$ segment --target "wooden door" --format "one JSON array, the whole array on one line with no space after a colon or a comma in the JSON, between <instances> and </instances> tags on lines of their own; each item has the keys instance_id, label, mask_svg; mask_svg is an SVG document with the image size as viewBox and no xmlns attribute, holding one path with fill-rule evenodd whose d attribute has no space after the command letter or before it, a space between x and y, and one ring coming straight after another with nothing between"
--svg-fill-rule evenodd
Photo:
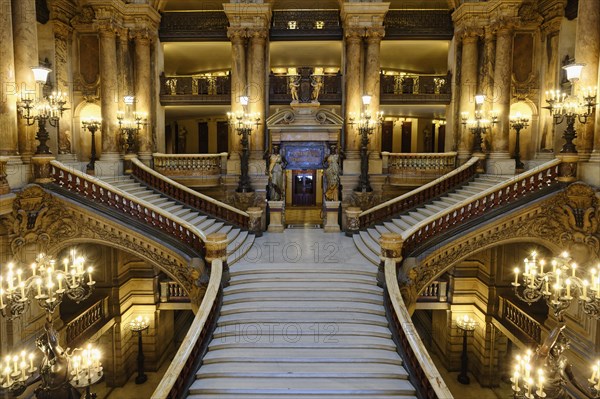
<instances>
[{"instance_id":1,"label":"wooden door","mask_svg":"<svg viewBox=\"0 0 600 399\"><path fill-rule=\"evenodd\" d=\"M292 206L316 206L316 170L294 170L292 177Z\"/></svg>"},{"instance_id":2,"label":"wooden door","mask_svg":"<svg viewBox=\"0 0 600 399\"><path fill-rule=\"evenodd\" d=\"M437 147L437 152L442 154L445 150L445 125L441 125L443 126L439 126L438 130Z\"/></svg>"},{"instance_id":3,"label":"wooden door","mask_svg":"<svg viewBox=\"0 0 600 399\"><path fill-rule=\"evenodd\" d=\"M202 154L206 154L209 152L208 149L208 138L209 140L208 133L208 123L206 122L199 122L198 125L198 141L199 145L198 149L198 153Z\"/></svg>"},{"instance_id":4,"label":"wooden door","mask_svg":"<svg viewBox=\"0 0 600 399\"><path fill-rule=\"evenodd\" d=\"M411 153L412 145L411 141L412 139L412 122L403 122L402 126L401 141L401 153Z\"/></svg>"},{"instance_id":5,"label":"wooden door","mask_svg":"<svg viewBox=\"0 0 600 399\"><path fill-rule=\"evenodd\" d=\"M217 121L217 153L229 152L229 142L228 144L229 136L229 129L227 121Z\"/></svg>"},{"instance_id":6,"label":"wooden door","mask_svg":"<svg viewBox=\"0 0 600 399\"><path fill-rule=\"evenodd\" d=\"M393 121L384 121L382 127L381 151L393 152Z\"/></svg>"}]
</instances>

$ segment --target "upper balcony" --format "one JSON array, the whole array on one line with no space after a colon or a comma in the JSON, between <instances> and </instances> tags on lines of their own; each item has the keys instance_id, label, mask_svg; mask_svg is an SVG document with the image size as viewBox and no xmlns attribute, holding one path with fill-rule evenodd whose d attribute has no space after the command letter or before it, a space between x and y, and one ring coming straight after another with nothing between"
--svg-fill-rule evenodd
<instances>
[{"instance_id":1,"label":"upper balcony","mask_svg":"<svg viewBox=\"0 0 600 399\"><path fill-rule=\"evenodd\" d=\"M429 75L407 74L391 74L383 73L381 76L381 93L380 104L449 104L452 98L451 89L451 75Z\"/></svg>"},{"instance_id":2,"label":"upper balcony","mask_svg":"<svg viewBox=\"0 0 600 399\"><path fill-rule=\"evenodd\" d=\"M228 72L224 72L217 74L207 74L187 76L169 76L161 75L160 79L161 83L160 100L162 105L229 105L231 100L231 80Z\"/></svg>"}]
</instances>

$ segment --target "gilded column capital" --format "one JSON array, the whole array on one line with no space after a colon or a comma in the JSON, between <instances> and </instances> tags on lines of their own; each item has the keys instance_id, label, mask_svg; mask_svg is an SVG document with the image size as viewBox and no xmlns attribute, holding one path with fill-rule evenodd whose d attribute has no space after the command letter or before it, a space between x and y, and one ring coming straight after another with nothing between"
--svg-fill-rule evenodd
<instances>
[{"instance_id":1,"label":"gilded column capital","mask_svg":"<svg viewBox=\"0 0 600 399\"><path fill-rule=\"evenodd\" d=\"M248 36L247 30L246 28L232 27L228 27L227 33L228 37L233 44L244 44L244 43Z\"/></svg>"},{"instance_id":2,"label":"gilded column capital","mask_svg":"<svg viewBox=\"0 0 600 399\"><path fill-rule=\"evenodd\" d=\"M385 31L384 27L376 27L372 28L367 28L365 31L365 36L368 43L377 43L381 41L385 35Z\"/></svg>"},{"instance_id":3,"label":"gilded column capital","mask_svg":"<svg viewBox=\"0 0 600 399\"><path fill-rule=\"evenodd\" d=\"M128 41L130 37L130 33L128 28L124 27L118 28L117 33L117 34L119 37L120 41Z\"/></svg>"},{"instance_id":4,"label":"gilded column capital","mask_svg":"<svg viewBox=\"0 0 600 399\"><path fill-rule=\"evenodd\" d=\"M54 20L53 27L53 31L55 38L61 40L65 41L68 40L73 30L73 28L69 25L68 24L58 20Z\"/></svg>"},{"instance_id":5,"label":"gilded column capital","mask_svg":"<svg viewBox=\"0 0 600 399\"><path fill-rule=\"evenodd\" d=\"M150 30L145 28L144 29L130 30L129 29L129 34L130 38L134 40L136 44L138 43L144 45L149 45L153 40L153 34L151 34Z\"/></svg>"},{"instance_id":6,"label":"gilded column capital","mask_svg":"<svg viewBox=\"0 0 600 399\"><path fill-rule=\"evenodd\" d=\"M351 27L353 28L348 28L344 29L344 36L347 42L357 42L361 41L365 34L365 29L363 28Z\"/></svg>"},{"instance_id":7,"label":"gilded column capital","mask_svg":"<svg viewBox=\"0 0 600 399\"><path fill-rule=\"evenodd\" d=\"M494 41L496 38L496 34L495 30L488 26L484 28L484 40L487 42Z\"/></svg>"},{"instance_id":8,"label":"gilded column capital","mask_svg":"<svg viewBox=\"0 0 600 399\"><path fill-rule=\"evenodd\" d=\"M268 36L268 30L260 28L256 28L258 29L248 29L247 34L250 39L253 43L264 43L266 40Z\"/></svg>"},{"instance_id":9,"label":"gilded column capital","mask_svg":"<svg viewBox=\"0 0 600 399\"><path fill-rule=\"evenodd\" d=\"M495 32L497 36L508 36L513 34L516 26L515 21L512 19L501 18L492 23L491 27Z\"/></svg>"},{"instance_id":10,"label":"gilded column capital","mask_svg":"<svg viewBox=\"0 0 600 399\"><path fill-rule=\"evenodd\" d=\"M541 31L544 36L552 36L557 35L559 34L562 22L562 17L557 17L543 23L541 26Z\"/></svg>"},{"instance_id":11,"label":"gilded column capital","mask_svg":"<svg viewBox=\"0 0 600 399\"><path fill-rule=\"evenodd\" d=\"M96 28L100 36L100 37L107 38L115 38L117 33L117 28L112 20L96 20Z\"/></svg>"},{"instance_id":12,"label":"gilded column capital","mask_svg":"<svg viewBox=\"0 0 600 399\"><path fill-rule=\"evenodd\" d=\"M461 33L461 39L463 43L468 42L472 43L478 41L480 37L484 35L483 29L479 28L465 28Z\"/></svg>"}]
</instances>

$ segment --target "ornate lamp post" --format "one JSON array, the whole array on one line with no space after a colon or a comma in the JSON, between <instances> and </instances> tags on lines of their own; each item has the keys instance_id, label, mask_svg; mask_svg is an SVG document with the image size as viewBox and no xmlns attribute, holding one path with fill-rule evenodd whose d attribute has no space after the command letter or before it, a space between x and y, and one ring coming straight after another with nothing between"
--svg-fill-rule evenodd
<instances>
[{"instance_id":1,"label":"ornate lamp post","mask_svg":"<svg viewBox=\"0 0 600 399\"><path fill-rule=\"evenodd\" d=\"M147 330L149 327L148 319L141 316L138 316L130 322L130 331L138 333L138 349L137 364L138 368L137 373L138 373L135 381L136 384L141 384L147 381L147 376L144 372L144 360L142 336L143 331Z\"/></svg>"},{"instance_id":2,"label":"ornate lamp post","mask_svg":"<svg viewBox=\"0 0 600 399\"><path fill-rule=\"evenodd\" d=\"M239 99L241 104L243 105L244 111L227 113L229 125L236 129L237 134L241 137L242 152L240 158L240 178L236 192L252 192L253 190L251 186L249 174L249 138L254 128L260 126L260 113L254 113L250 114L245 112L249 101L248 96L241 96Z\"/></svg>"},{"instance_id":3,"label":"ornate lamp post","mask_svg":"<svg viewBox=\"0 0 600 399\"><path fill-rule=\"evenodd\" d=\"M135 101L134 96L124 96L124 102L126 105L126 112L119 111L117 115L118 124L123 135L123 146L126 154L135 154L137 147L137 134L143 125L147 124L146 116L142 113L134 112L131 109Z\"/></svg>"},{"instance_id":4,"label":"ornate lamp post","mask_svg":"<svg viewBox=\"0 0 600 399\"><path fill-rule=\"evenodd\" d=\"M43 96L43 86L46 82L48 75L52 69L40 66L38 67L32 67L33 74L36 82L39 86L39 96L33 98L26 94L20 100L18 106L19 115L25 119L28 126L33 126L37 121L38 127L36 138L39 142L35 154L52 154L46 143L49 139L49 133L46 129L46 123L53 127L57 126L60 118L65 110L66 99L66 95L60 92L54 92L49 96Z\"/></svg>"},{"instance_id":5,"label":"ornate lamp post","mask_svg":"<svg viewBox=\"0 0 600 399\"><path fill-rule=\"evenodd\" d=\"M468 334L473 332L478 324L473 319L466 315L463 316L463 317L456 320L456 324L458 329L463 333L463 340L461 358L461 369L460 373L457 378L460 383L465 384L470 384L470 379L468 375L468 365L467 344L467 340Z\"/></svg>"},{"instance_id":6,"label":"ornate lamp post","mask_svg":"<svg viewBox=\"0 0 600 399\"><path fill-rule=\"evenodd\" d=\"M379 111L373 116L368 108L371 102L371 96L365 94L362 99L365 110L360 116L360 117L357 121L355 113L349 116L349 124L353 127L356 123L361 139L360 157L361 161L361 171L359 180L359 184L355 191L360 192L371 192L372 190L369 179L368 169L369 165L368 154L368 145L370 141L369 136L373 133L375 129L383 123L383 112Z\"/></svg>"},{"instance_id":7,"label":"ornate lamp post","mask_svg":"<svg viewBox=\"0 0 600 399\"><path fill-rule=\"evenodd\" d=\"M20 355L5 356L5 364L0 366L0 387L16 396L20 395L27 387L38 380L36 374L38 370L42 382L35 392L38 399L59 399L75 397L74 386L86 386L77 384L79 378L78 367L84 364L89 375L87 386L97 382L102 375L99 360L99 353L94 352L93 363L81 363L73 353L81 349L76 349L70 353L60 347L56 330L52 327L52 314L62 301L65 295L73 301L81 302L90 296L95 284L92 278L93 267L84 267L84 259L72 250L61 266L53 259L44 254L40 254L31 266L31 276L25 277L23 269L16 267L10 263L6 267L6 274L0 276L0 313L10 321L23 314L33 298L46 313L45 333L35 342L44 355L39 369L33 366L34 355L22 351ZM90 373L97 375L97 378L92 378Z\"/></svg>"},{"instance_id":8,"label":"ornate lamp post","mask_svg":"<svg viewBox=\"0 0 600 399\"><path fill-rule=\"evenodd\" d=\"M557 125L566 121L567 127L563 134L565 142L560 152L570 154L577 154L577 150L573 141L577 136L574 125L577 120L582 124L586 124L589 117L593 114L596 103L596 88L589 87L582 90L581 98L578 94L568 95L557 90L546 92L546 101L548 104L545 108L549 110L553 118L553 122ZM567 73L567 79L572 83L576 82L580 77L584 64L571 64L563 67Z\"/></svg>"},{"instance_id":9,"label":"ornate lamp post","mask_svg":"<svg viewBox=\"0 0 600 399\"><path fill-rule=\"evenodd\" d=\"M474 119L469 119L469 115L466 111L461 114L462 124L470 129L474 137L473 139L472 154L483 153L483 135L493 125L497 123L498 115L492 111L487 119L485 118L481 108L485 100L485 96L481 94L475 96L476 110L475 109Z\"/></svg>"},{"instance_id":10,"label":"ornate lamp post","mask_svg":"<svg viewBox=\"0 0 600 399\"><path fill-rule=\"evenodd\" d=\"M86 349L76 349L71 357L71 384L78 388L85 388L86 393L83 399L96 399L98 396L90 391L92 385L98 382L103 377L103 369L100 362L100 352L89 343ZM82 355L74 355L75 351L80 351Z\"/></svg>"},{"instance_id":11,"label":"ornate lamp post","mask_svg":"<svg viewBox=\"0 0 600 399\"><path fill-rule=\"evenodd\" d=\"M513 116L510 116L510 123L512 128L515 129L516 133L515 152L514 156L515 160L515 167L516 173L520 173L524 171L524 165L520 157L520 131L525 128L529 127L529 118L518 113Z\"/></svg>"},{"instance_id":12,"label":"ornate lamp post","mask_svg":"<svg viewBox=\"0 0 600 399\"><path fill-rule=\"evenodd\" d=\"M88 174L93 174L95 169L96 153L95 137L95 133L100 127L102 123L98 120L92 118L87 120L82 121L83 128L88 130L91 134L91 154L90 161L86 167Z\"/></svg>"}]
</instances>

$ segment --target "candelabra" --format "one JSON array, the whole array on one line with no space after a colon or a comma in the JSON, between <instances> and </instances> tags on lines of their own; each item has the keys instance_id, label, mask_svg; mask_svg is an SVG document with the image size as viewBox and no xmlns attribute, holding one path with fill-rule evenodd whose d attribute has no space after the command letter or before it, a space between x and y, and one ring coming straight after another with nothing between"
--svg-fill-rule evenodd
<instances>
[{"instance_id":1,"label":"candelabra","mask_svg":"<svg viewBox=\"0 0 600 399\"><path fill-rule=\"evenodd\" d=\"M138 333L138 351L137 364L138 368L137 373L138 373L135 381L136 384L141 384L147 381L147 376L144 372L144 357L143 350L142 333L149 328L149 323L147 318L142 318L142 316L138 316L130 322L130 331Z\"/></svg>"},{"instance_id":2,"label":"candelabra","mask_svg":"<svg viewBox=\"0 0 600 399\"><path fill-rule=\"evenodd\" d=\"M468 375L468 365L467 344L467 340L468 334L474 331L477 325L477 323L473 319L466 315L463 316L463 317L456 320L456 325L459 330L463 332L463 340L461 358L461 369L460 373L457 378L460 383L465 384L470 384L470 379Z\"/></svg>"},{"instance_id":3,"label":"candelabra","mask_svg":"<svg viewBox=\"0 0 600 399\"><path fill-rule=\"evenodd\" d=\"M374 131L378 127L383 123L383 111L376 112L374 117L368 109L371 102L371 96L363 95L362 99L365 110L357 121L356 114L350 114L349 119L349 124L352 126L357 125L357 128L361 137L360 157L361 163L361 171L359 180L359 184L355 191L360 192L371 192L372 190L369 179L368 169L369 165L368 154L368 145L370 141L369 137Z\"/></svg>"},{"instance_id":4,"label":"candelabra","mask_svg":"<svg viewBox=\"0 0 600 399\"><path fill-rule=\"evenodd\" d=\"M134 96L124 96L124 102L126 106L126 111L119 111L117 115L118 124L123 136L123 145L124 149L127 154L134 154L136 150L136 138L139 131L147 122L146 115L138 112L132 112L131 109L135 101Z\"/></svg>"},{"instance_id":5,"label":"candelabra","mask_svg":"<svg viewBox=\"0 0 600 399\"><path fill-rule=\"evenodd\" d=\"M242 150L240 158L240 178L238 184L237 192L252 192L253 190L250 183L249 170L249 138L254 128L260 126L260 113L247 113L246 110L248 103L248 96L241 96L239 99L244 109L243 111L227 113L229 125L233 127L241 138L240 143L241 141Z\"/></svg>"},{"instance_id":6,"label":"candelabra","mask_svg":"<svg viewBox=\"0 0 600 399\"><path fill-rule=\"evenodd\" d=\"M89 343L86 349L75 349L69 359L71 377L70 381L73 386L79 388L85 388L86 392L84 399L96 399L97 395L95 393L91 393L91 386L99 381L103 375L103 369L100 362L100 352ZM77 352L81 352L81 355L73 355Z\"/></svg>"},{"instance_id":7,"label":"candelabra","mask_svg":"<svg viewBox=\"0 0 600 399\"><path fill-rule=\"evenodd\" d=\"M553 311L555 316L562 320L563 313L571 304L576 297L586 315L600 319L600 264L595 268L589 268L590 280L577 276L578 265L572 261L568 253L564 252L558 257L554 258L548 266L544 259L539 259L535 250L531 255L531 259L526 258L524 262L523 281L519 283L520 268L514 268L515 280L512 284L516 294L523 301L529 303L537 302L541 299L545 299L548 305Z\"/></svg>"},{"instance_id":8,"label":"candelabra","mask_svg":"<svg viewBox=\"0 0 600 399\"><path fill-rule=\"evenodd\" d=\"M39 86L39 96L36 94L34 99L28 93L21 97L18 106L19 116L26 120L27 126L33 126L37 121L38 127L36 138L39 142L35 154L52 154L46 142L49 140L49 133L46 128L46 123L53 127L57 127L60 119L65 111L66 95L60 92L54 92L49 96L43 96L43 88L51 69L39 66L31 68L33 72L35 81Z\"/></svg>"},{"instance_id":9,"label":"candelabra","mask_svg":"<svg viewBox=\"0 0 600 399\"><path fill-rule=\"evenodd\" d=\"M71 373L79 368L74 363L76 357L59 347L57 334L52 325L52 315L57 306L61 303L65 295L70 299L77 302L83 301L89 297L95 285L92 275L93 268L84 266L84 258L78 255L73 249L63 261L62 266L57 264L55 260L45 254L39 254L31 265L31 276L25 277L23 268L18 268L12 263L6 264L7 274L0 276L0 313L10 321L23 314L33 298L46 313L46 319L43 335L35 341L37 345L44 355L38 372L43 384L36 389L36 396L40 399L57 399L70 398L76 385L71 383ZM5 363L1 368L1 388L9 391L17 397L30 385L37 381L36 371L38 370L33 364L34 355L22 351L20 356L5 356ZM94 384L101 376L98 354L95 358L94 374L100 373L98 378L90 378L82 386ZM92 398L91 393L87 398Z\"/></svg>"},{"instance_id":10,"label":"candelabra","mask_svg":"<svg viewBox=\"0 0 600 399\"><path fill-rule=\"evenodd\" d=\"M516 130L515 152L514 156L515 160L515 168L517 173L524 171L524 165L520 157L520 134L521 130L529 126L529 118L524 116L517 112L514 116L510 116L510 123L512 128Z\"/></svg>"},{"instance_id":11,"label":"candelabra","mask_svg":"<svg viewBox=\"0 0 600 399\"><path fill-rule=\"evenodd\" d=\"M82 121L82 125L84 129L86 129L90 132L91 136L91 154L90 161L86 167L88 173L93 173L95 169L96 153L95 136L95 132L100 128L101 124L100 120L93 119L90 119Z\"/></svg>"},{"instance_id":12,"label":"candelabra","mask_svg":"<svg viewBox=\"0 0 600 399\"><path fill-rule=\"evenodd\" d=\"M485 100L485 96L481 94L475 96L476 110L475 109L474 119L469 119L469 112L461 112L461 119L464 126L469 128L474 137L473 139L472 152L475 153L483 153L483 136L490 127L498 122L498 115L494 112L490 112L489 117L485 118L483 113L480 109Z\"/></svg>"},{"instance_id":13,"label":"candelabra","mask_svg":"<svg viewBox=\"0 0 600 399\"><path fill-rule=\"evenodd\" d=\"M577 136L574 126L577 120L582 124L586 124L589 118L593 114L596 103L596 88L589 87L582 90L581 98L577 95L568 95L558 90L546 91L546 101L548 104L545 108L549 110L553 118L554 124L559 125L566 121L567 126L563 134L563 138L565 141L560 153L565 153L576 154L577 150L573 141ZM584 64L571 64L563 67L567 73L567 79L572 83L576 82L580 77Z\"/></svg>"}]
</instances>

